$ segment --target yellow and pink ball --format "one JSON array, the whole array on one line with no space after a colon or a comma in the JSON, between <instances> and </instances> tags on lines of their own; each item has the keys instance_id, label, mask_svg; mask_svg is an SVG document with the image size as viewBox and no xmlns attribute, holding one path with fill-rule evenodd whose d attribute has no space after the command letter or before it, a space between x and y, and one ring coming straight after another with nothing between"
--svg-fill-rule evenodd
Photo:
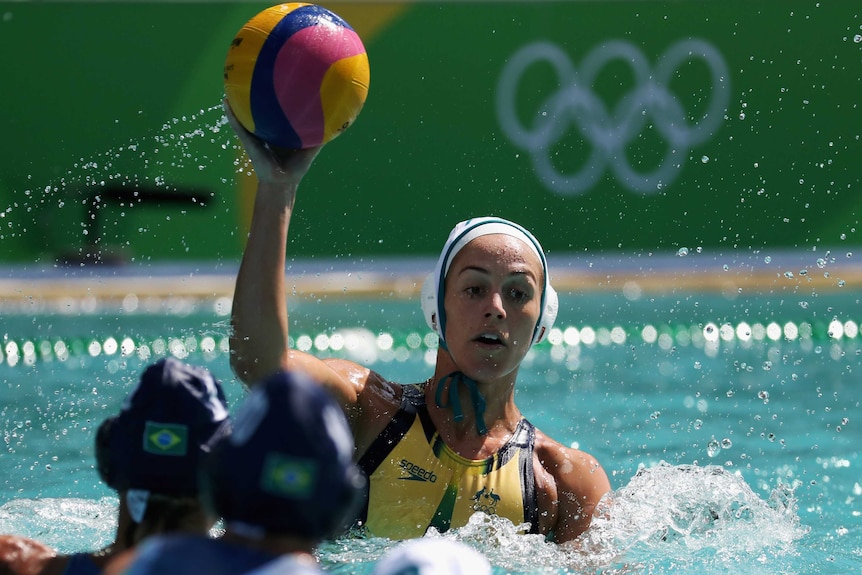
<instances>
[{"instance_id":1,"label":"yellow and pink ball","mask_svg":"<svg viewBox=\"0 0 862 575\"><path fill-rule=\"evenodd\" d=\"M306 148L327 143L347 129L360 113L367 97L370 75L367 53L361 39L349 24L336 14L318 5L303 3L285 3L265 9L246 23L237 34L229 48L224 70L224 83L227 100L237 118L244 127L271 145L293 149Z\"/></svg>"}]
</instances>

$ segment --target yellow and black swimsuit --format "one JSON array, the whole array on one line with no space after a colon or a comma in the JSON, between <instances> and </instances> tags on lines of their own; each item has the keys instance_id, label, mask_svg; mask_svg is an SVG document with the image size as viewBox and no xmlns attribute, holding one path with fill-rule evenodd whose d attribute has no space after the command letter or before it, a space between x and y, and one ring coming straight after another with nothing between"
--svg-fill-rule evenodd
<instances>
[{"instance_id":1,"label":"yellow and black swimsuit","mask_svg":"<svg viewBox=\"0 0 862 575\"><path fill-rule=\"evenodd\" d=\"M404 385L401 406L388 425L358 462L368 478L368 495L365 508L360 518L370 535L398 539L422 536L430 526L441 532L465 525L472 514L478 511L507 518L517 525L529 522L531 534L538 532L538 509L535 488L533 464L535 429L526 419L522 419L511 439L491 457L481 460L473 460L462 457L450 449L441 439L428 414L422 385Z\"/></svg>"}]
</instances>

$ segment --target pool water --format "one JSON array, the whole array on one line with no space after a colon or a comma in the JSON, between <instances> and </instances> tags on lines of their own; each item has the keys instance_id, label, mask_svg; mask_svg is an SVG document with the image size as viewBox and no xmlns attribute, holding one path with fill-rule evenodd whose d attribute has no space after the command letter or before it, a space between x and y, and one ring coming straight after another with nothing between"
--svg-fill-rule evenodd
<instances>
[{"instance_id":1,"label":"pool water","mask_svg":"<svg viewBox=\"0 0 862 575\"><path fill-rule=\"evenodd\" d=\"M841 573L862 571L862 480L858 447L862 438L859 380L862 339L858 334L860 293L846 290L812 296L740 297L693 293L630 298L619 294L561 294L561 314L549 341L534 348L521 369L516 398L521 409L534 424L555 439L590 452L606 467L614 492L577 551L564 550L537 537L519 534L511 523L477 514L467 526L437 536L457 538L483 551L498 573ZM0 368L0 421L2 425L0 531L34 536L66 552L94 548L113 539L116 498L97 478L92 449L95 427L114 412L145 364L168 353L207 366L225 383L232 409L241 401L245 391L229 371L226 341L228 326L224 303L201 300L171 311L129 313L103 306L75 314L4 312ZM292 301L291 334L295 346L357 359L396 381L421 381L429 375L436 342L427 332L415 301L327 298L314 302ZM338 540L322 546L320 560L335 573L365 574L392 542L375 538Z\"/></svg>"}]
</instances>

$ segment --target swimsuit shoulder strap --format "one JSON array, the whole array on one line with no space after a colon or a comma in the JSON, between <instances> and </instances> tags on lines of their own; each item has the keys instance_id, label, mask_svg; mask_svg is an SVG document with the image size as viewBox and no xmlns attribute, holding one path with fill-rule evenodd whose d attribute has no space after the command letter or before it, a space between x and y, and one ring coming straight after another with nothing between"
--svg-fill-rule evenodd
<instances>
[{"instance_id":1,"label":"swimsuit shoulder strap","mask_svg":"<svg viewBox=\"0 0 862 575\"><path fill-rule=\"evenodd\" d=\"M392 418L389 423L377 437L357 463L368 478L389 454L412 426L418 412L425 407L422 387L418 384L402 385L402 397L399 409Z\"/></svg>"},{"instance_id":2,"label":"swimsuit shoulder strap","mask_svg":"<svg viewBox=\"0 0 862 575\"><path fill-rule=\"evenodd\" d=\"M538 497L536 489L533 455L535 446L535 428L526 418L522 418L515 432L510 440L501 450L499 455L503 464L510 459L517 448L523 451L519 459L523 503L524 501L524 521L530 524L530 533L538 533L539 512L538 505Z\"/></svg>"},{"instance_id":3,"label":"swimsuit shoulder strap","mask_svg":"<svg viewBox=\"0 0 862 575\"><path fill-rule=\"evenodd\" d=\"M379 465L385 460L396 446L404 437L412 426L419 411L427 411L424 400L423 386L419 384L402 385L402 394L401 405L388 424L376 438L359 460L357 464L367 478L370 478ZM357 523L362 524L367 520L370 483L366 480L365 495L365 501L356 519Z\"/></svg>"}]
</instances>

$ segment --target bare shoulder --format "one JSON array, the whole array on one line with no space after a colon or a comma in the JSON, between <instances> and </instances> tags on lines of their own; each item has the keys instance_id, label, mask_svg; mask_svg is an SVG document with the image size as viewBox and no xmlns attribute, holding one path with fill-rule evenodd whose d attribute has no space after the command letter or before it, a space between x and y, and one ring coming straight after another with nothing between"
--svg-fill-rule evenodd
<instances>
[{"instance_id":1,"label":"bare shoulder","mask_svg":"<svg viewBox=\"0 0 862 575\"><path fill-rule=\"evenodd\" d=\"M357 455L361 455L383 430L399 408L401 403L402 386L386 378L379 373L352 361L341 359L325 359L324 364L348 384L355 394L353 405L345 409L354 432Z\"/></svg>"},{"instance_id":2,"label":"bare shoulder","mask_svg":"<svg viewBox=\"0 0 862 575\"><path fill-rule=\"evenodd\" d=\"M335 358L322 359L307 353L292 350L288 354L286 368L302 370L329 390L342 405L346 412L355 407L361 410L367 406L371 407L381 402L392 401L391 395L396 386L375 372L353 361Z\"/></svg>"},{"instance_id":3,"label":"bare shoulder","mask_svg":"<svg viewBox=\"0 0 862 575\"><path fill-rule=\"evenodd\" d=\"M572 475L578 475L587 474L585 480L595 475L600 481L602 477L607 481L604 471L596 459L588 453L579 449L565 446L536 429L535 450L544 468L554 476L564 477Z\"/></svg>"},{"instance_id":4,"label":"bare shoulder","mask_svg":"<svg viewBox=\"0 0 862 575\"><path fill-rule=\"evenodd\" d=\"M37 541L25 537L10 535L0 535L0 573L7 573L11 575L35 575L41 573L57 554L53 549Z\"/></svg>"},{"instance_id":5,"label":"bare shoulder","mask_svg":"<svg viewBox=\"0 0 862 575\"><path fill-rule=\"evenodd\" d=\"M561 543L573 540L590 526L593 512L603 496L610 491L610 484L606 472L598 461L590 454L579 449L565 446L537 430L536 434L535 453L537 461L536 475L540 509L547 511L547 516L553 518L551 525L547 526L548 531L553 532L555 542Z\"/></svg>"}]
</instances>

